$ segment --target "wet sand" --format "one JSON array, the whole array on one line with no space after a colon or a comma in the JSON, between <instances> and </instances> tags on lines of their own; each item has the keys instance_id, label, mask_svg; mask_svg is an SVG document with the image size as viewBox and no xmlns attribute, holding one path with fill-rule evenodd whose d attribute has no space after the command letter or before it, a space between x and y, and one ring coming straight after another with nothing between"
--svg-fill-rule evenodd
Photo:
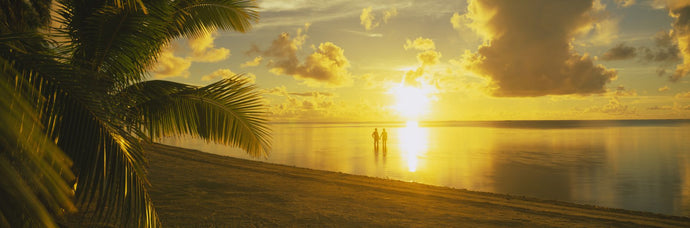
<instances>
[{"instance_id":1,"label":"wet sand","mask_svg":"<svg viewBox=\"0 0 690 228\"><path fill-rule=\"evenodd\" d=\"M464 190L391 180L286 166L221 156L198 151L162 145L148 146L150 193L164 227L361 227L521 227L690 227L690 218L606 208L530 198Z\"/></svg>"}]
</instances>

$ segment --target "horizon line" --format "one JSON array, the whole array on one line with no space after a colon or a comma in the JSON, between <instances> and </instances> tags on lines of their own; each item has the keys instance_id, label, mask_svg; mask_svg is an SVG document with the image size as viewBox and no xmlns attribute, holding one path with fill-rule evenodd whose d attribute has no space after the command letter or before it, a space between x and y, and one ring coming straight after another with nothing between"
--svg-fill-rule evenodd
<instances>
[{"instance_id":1,"label":"horizon line","mask_svg":"<svg viewBox=\"0 0 690 228\"><path fill-rule=\"evenodd\" d=\"M547 122L554 121L552 122L565 121L585 121L589 122L612 121L690 121L690 118L651 118L649 119L545 119L541 120L533 119L504 120L425 120L413 121L420 123L429 123L452 122ZM269 124L334 124L357 123L365 123L404 124L413 120L397 120L393 121L268 121Z\"/></svg>"}]
</instances>

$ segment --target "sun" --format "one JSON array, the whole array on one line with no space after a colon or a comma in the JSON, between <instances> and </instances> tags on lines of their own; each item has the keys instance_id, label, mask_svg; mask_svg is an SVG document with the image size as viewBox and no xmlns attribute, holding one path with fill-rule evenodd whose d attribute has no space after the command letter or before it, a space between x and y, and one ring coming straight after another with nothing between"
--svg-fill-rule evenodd
<instances>
[{"instance_id":1,"label":"sun","mask_svg":"<svg viewBox=\"0 0 690 228\"><path fill-rule=\"evenodd\" d=\"M421 117L429 112L431 101L431 90L425 86L416 87L404 85L400 85L391 89L391 91L394 96L396 100L396 104L393 107L400 115L408 120L417 120Z\"/></svg>"}]
</instances>

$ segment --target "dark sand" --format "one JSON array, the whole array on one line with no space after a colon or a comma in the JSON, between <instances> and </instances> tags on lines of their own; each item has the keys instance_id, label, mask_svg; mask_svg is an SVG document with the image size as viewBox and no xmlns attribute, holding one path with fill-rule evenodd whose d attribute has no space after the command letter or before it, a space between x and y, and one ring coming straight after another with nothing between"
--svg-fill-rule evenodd
<instances>
[{"instance_id":1,"label":"dark sand","mask_svg":"<svg viewBox=\"0 0 690 228\"><path fill-rule=\"evenodd\" d=\"M299 168L220 156L197 151L162 145L148 146L150 193L164 227L353 227L390 227L612 227L690 227L690 218L590 206L489 193L478 192L338 173Z\"/></svg>"}]
</instances>

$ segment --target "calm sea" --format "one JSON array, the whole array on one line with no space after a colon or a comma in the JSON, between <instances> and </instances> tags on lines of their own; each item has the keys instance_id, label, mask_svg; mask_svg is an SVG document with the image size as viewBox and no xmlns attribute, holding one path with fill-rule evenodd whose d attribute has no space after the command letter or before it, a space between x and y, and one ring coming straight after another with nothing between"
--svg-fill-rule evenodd
<instances>
[{"instance_id":1,"label":"calm sea","mask_svg":"<svg viewBox=\"0 0 690 228\"><path fill-rule=\"evenodd\" d=\"M416 182L456 188L518 195L673 215L690 216L690 120L618 120L614 121L517 121L398 123L272 123L273 150L268 158L258 160L300 167ZM164 143L228 156L252 159L242 151L193 139L166 139ZM375 149L371 135L375 127L388 132L387 146Z\"/></svg>"}]
</instances>

